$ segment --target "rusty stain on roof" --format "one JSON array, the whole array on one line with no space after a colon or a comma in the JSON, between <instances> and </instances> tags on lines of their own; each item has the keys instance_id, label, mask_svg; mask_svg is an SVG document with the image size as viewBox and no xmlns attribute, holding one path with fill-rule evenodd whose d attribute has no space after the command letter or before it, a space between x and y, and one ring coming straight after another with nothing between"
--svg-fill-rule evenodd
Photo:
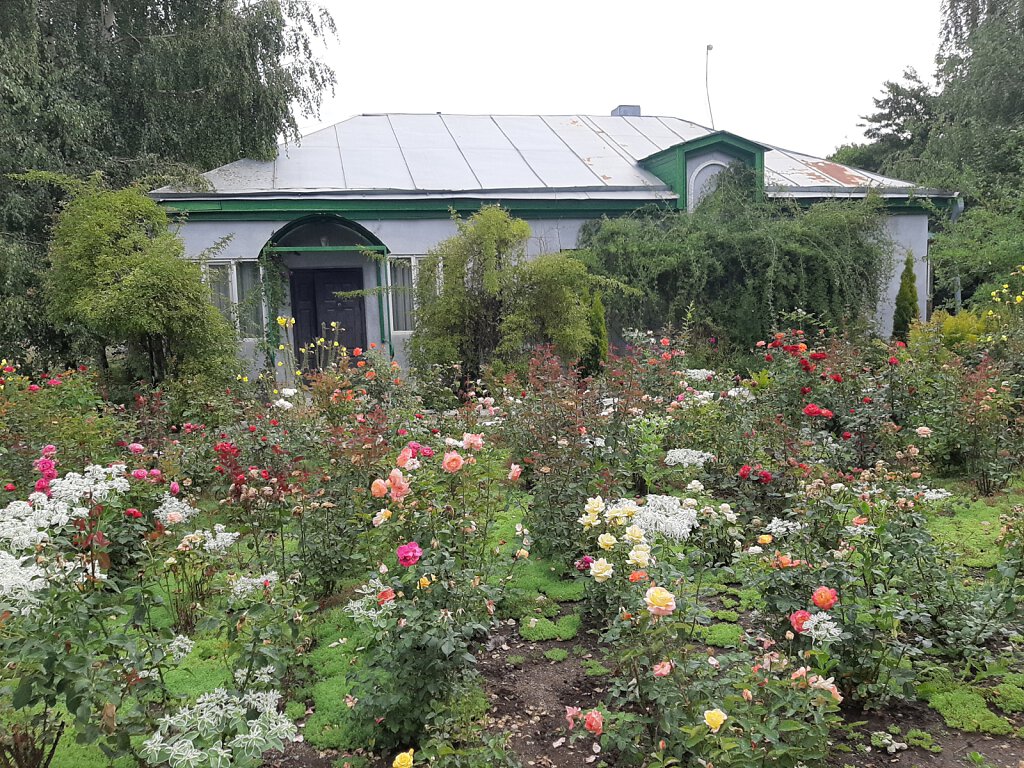
<instances>
[{"instance_id":1,"label":"rusty stain on roof","mask_svg":"<svg viewBox=\"0 0 1024 768\"><path fill-rule=\"evenodd\" d=\"M871 185L873 180L867 176L856 171L856 169L825 160L810 161L808 164L824 174L829 181L837 181L848 186L866 186Z\"/></svg>"}]
</instances>

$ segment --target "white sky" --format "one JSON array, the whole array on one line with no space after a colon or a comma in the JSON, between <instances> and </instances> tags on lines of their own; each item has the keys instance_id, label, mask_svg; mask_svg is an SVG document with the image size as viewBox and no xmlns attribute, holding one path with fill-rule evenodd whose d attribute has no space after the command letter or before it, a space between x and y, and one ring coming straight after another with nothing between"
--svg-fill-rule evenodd
<instances>
[{"instance_id":1,"label":"white sky","mask_svg":"<svg viewBox=\"0 0 1024 768\"><path fill-rule=\"evenodd\" d=\"M842 143L863 140L860 116L869 113L885 79L898 79L906 66L915 66L924 77L932 74L940 21L940 0L634 0L627 2L568 0L445 0L429 2L408 0L319 0L335 15L339 35L325 56L337 73L336 94L324 103L319 119L300 122L303 134L363 112L427 112L521 114L608 114L617 104L640 104L645 115L669 115L709 125L704 85L705 46L711 43L710 88L716 128L779 146L824 157Z\"/></svg>"}]
</instances>

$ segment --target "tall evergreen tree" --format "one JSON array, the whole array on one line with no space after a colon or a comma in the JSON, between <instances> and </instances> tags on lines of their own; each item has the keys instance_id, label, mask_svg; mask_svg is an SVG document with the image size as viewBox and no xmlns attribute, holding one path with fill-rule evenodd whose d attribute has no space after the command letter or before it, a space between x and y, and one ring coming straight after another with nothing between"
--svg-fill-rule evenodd
<instances>
[{"instance_id":1,"label":"tall evergreen tree","mask_svg":"<svg viewBox=\"0 0 1024 768\"><path fill-rule=\"evenodd\" d=\"M914 258L912 254L908 253L905 260L904 268L901 275L900 286L896 298L892 334L893 338L905 341L912 323L919 317Z\"/></svg>"}]
</instances>

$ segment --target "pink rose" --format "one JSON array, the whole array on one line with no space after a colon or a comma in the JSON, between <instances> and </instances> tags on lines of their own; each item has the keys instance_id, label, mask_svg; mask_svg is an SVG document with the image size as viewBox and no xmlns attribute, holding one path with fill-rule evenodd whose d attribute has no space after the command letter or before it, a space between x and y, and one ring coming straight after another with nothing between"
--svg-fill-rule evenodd
<instances>
[{"instance_id":1,"label":"pink rose","mask_svg":"<svg viewBox=\"0 0 1024 768\"><path fill-rule=\"evenodd\" d=\"M405 567L410 567L416 564L420 559L423 553L422 548L415 542L410 542L397 548L396 553L399 564Z\"/></svg>"},{"instance_id":2,"label":"pink rose","mask_svg":"<svg viewBox=\"0 0 1024 768\"><path fill-rule=\"evenodd\" d=\"M510 468L507 478L510 481L517 481L521 475L522 469L520 465L513 463Z\"/></svg>"},{"instance_id":3,"label":"pink rose","mask_svg":"<svg viewBox=\"0 0 1024 768\"><path fill-rule=\"evenodd\" d=\"M396 502L400 501L411 492L410 483L405 479L401 470L396 468L392 470L386 483L390 488L390 496Z\"/></svg>"},{"instance_id":4,"label":"pink rose","mask_svg":"<svg viewBox=\"0 0 1024 768\"><path fill-rule=\"evenodd\" d=\"M655 677L664 677L670 674L674 666L672 662L668 660L657 663L653 667L653 673Z\"/></svg>"},{"instance_id":5,"label":"pink rose","mask_svg":"<svg viewBox=\"0 0 1024 768\"><path fill-rule=\"evenodd\" d=\"M401 468L406 468L410 461L411 461L415 458L416 454L415 450L410 446L406 446L400 453L396 461L396 465Z\"/></svg>"},{"instance_id":6,"label":"pink rose","mask_svg":"<svg viewBox=\"0 0 1024 768\"><path fill-rule=\"evenodd\" d=\"M141 444L137 443L132 443L127 446L129 451L133 454L140 454L144 452L144 448Z\"/></svg>"},{"instance_id":7,"label":"pink rose","mask_svg":"<svg viewBox=\"0 0 1024 768\"><path fill-rule=\"evenodd\" d=\"M483 434L464 433L462 441L463 447L468 450L482 450L484 445Z\"/></svg>"},{"instance_id":8,"label":"pink rose","mask_svg":"<svg viewBox=\"0 0 1024 768\"><path fill-rule=\"evenodd\" d=\"M386 483L383 479L378 478L374 480L371 486L371 493L374 498L382 498L388 493L388 487Z\"/></svg>"},{"instance_id":9,"label":"pink rose","mask_svg":"<svg viewBox=\"0 0 1024 768\"><path fill-rule=\"evenodd\" d=\"M169 486L170 493L173 495L177 495L180 491L180 484L176 481L172 481Z\"/></svg>"},{"instance_id":10,"label":"pink rose","mask_svg":"<svg viewBox=\"0 0 1024 768\"><path fill-rule=\"evenodd\" d=\"M148 474L146 470L140 468L132 471L131 476L135 479L139 480L143 480L147 478Z\"/></svg>"},{"instance_id":11,"label":"pink rose","mask_svg":"<svg viewBox=\"0 0 1024 768\"><path fill-rule=\"evenodd\" d=\"M582 710L578 707L573 707L565 706L565 716L568 723L569 730L574 730L576 723L576 718L582 717Z\"/></svg>"}]
</instances>

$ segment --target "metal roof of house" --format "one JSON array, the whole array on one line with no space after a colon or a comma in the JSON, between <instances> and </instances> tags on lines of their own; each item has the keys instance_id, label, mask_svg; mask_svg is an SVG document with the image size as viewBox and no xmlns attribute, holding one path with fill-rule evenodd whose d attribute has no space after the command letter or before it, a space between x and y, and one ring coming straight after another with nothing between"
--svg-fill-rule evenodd
<instances>
[{"instance_id":1,"label":"metal roof of house","mask_svg":"<svg viewBox=\"0 0 1024 768\"><path fill-rule=\"evenodd\" d=\"M638 164L642 159L673 146L713 133L712 129L674 117L631 116L392 114L362 114L309 134L296 144L282 144L277 158L269 161L239 160L203 174L212 187L212 192L189 192L166 187L154 192L158 198L235 197L410 197L504 197L653 200L676 197L664 182ZM936 191L916 189L915 185L769 145L764 157L766 189L773 195L798 197L861 196L870 189L897 198Z\"/></svg>"}]
</instances>

